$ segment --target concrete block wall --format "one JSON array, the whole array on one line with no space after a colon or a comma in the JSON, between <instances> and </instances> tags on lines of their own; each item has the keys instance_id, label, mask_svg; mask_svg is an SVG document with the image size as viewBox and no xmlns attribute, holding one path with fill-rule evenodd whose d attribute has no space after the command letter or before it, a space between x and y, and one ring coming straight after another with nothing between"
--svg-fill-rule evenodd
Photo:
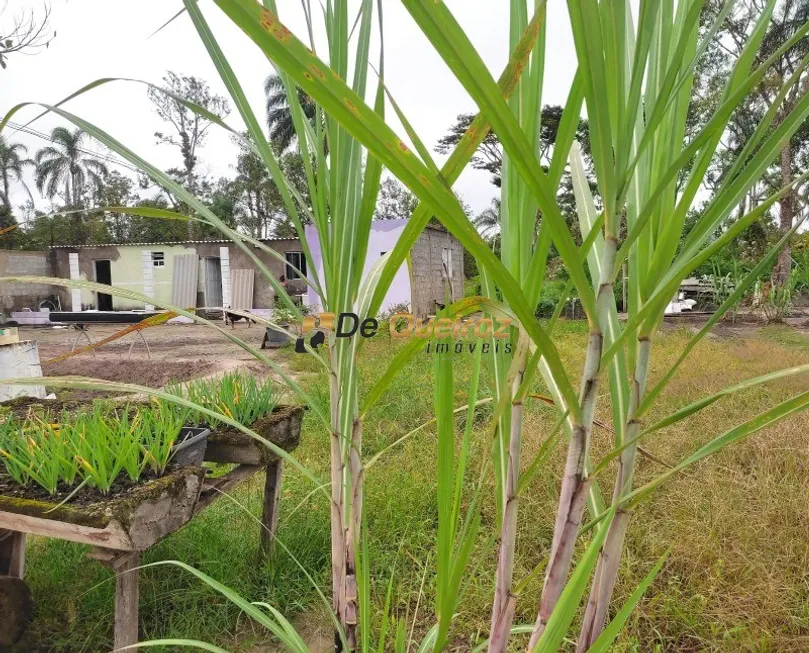
<instances>
[{"instance_id":1,"label":"concrete block wall","mask_svg":"<svg viewBox=\"0 0 809 653\"><path fill-rule=\"evenodd\" d=\"M7 282L0 284L0 310L8 315L13 311L19 311L25 308L36 310L39 301L57 292L56 287L46 284L35 284L24 282ZM52 276L50 263L46 253L8 250L0 250L0 276Z\"/></svg>"},{"instance_id":2,"label":"concrete block wall","mask_svg":"<svg viewBox=\"0 0 809 653\"><path fill-rule=\"evenodd\" d=\"M447 285L444 272L443 259L443 249L451 249L452 277L450 281L450 298L453 302L463 298L463 248L457 239L446 231L427 227L411 249L412 271L412 301L411 312L417 316L435 315L436 311L436 303L445 304Z\"/></svg>"}]
</instances>

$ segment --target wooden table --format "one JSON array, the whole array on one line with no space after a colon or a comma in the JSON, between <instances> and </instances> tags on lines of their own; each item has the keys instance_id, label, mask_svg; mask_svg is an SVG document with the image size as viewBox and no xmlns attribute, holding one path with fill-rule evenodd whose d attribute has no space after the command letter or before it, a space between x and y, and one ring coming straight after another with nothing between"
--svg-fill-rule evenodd
<instances>
[{"instance_id":1,"label":"wooden table","mask_svg":"<svg viewBox=\"0 0 809 653\"><path fill-rule=\"evenodd\" d=\"M216 500L259 472L266 472L259 549L262 555L270 553L277 526L283 467L283 461L259 443L239 432L220 439L215 432L210 438L205 460L219 463L235 463L236 467L221 477L209 478L198 468L183 468L166 477L166 491L155 493L128 517L126 526L116 519L91 525L86 519L65 520L57 510L45 517L41 514L25 514L0 508L0 608L4 597L13 596L15 618L26 619L25 591L17 580L24 578L26 533L92 545L88 556L111 568L116 574L114 645L116 649L138 643L139 568L142 553L169 534L175 532ZM303 407L285 407L263 435L286 450L292 451L298 444ZM6 635L0 626L0 637ZM0 649L6 643L0 640Z\"/></svg>"}]
</instances>

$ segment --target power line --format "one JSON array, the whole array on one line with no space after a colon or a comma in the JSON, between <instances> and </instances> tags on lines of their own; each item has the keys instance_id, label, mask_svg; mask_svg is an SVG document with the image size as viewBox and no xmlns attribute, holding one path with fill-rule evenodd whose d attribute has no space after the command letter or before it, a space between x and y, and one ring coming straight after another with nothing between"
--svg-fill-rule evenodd
<instances>
[{"instance_id":1,"label":"power line","mask_svg":"<svg viewBox=\"0 0 809 653\"><path fill-rule=\"evenodd\" d=\"M107 154L95 152L79 147L77 151L133 171L137 173L141 172L137 167L133 166L127 162ZM54 142L54 139L50 136L30 127L25 126L9 121L7 124L12 128L27 134L32 135L50 142Z\"/></svg>"}]
</instances>

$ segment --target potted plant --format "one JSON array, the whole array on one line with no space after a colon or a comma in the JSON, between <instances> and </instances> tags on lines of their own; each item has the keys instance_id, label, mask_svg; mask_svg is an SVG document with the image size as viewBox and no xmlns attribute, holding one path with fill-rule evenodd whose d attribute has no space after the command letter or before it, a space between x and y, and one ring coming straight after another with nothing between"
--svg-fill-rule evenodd
<instances>
[{"instance_id":1,"label":"potted plant","mask_svg":"<svg viewBox=\"0 0 809 653\"><path fill-rule=\"evenodd\" d=\"M288 334L290 331L298 333L299 329L297 322L297 316L285 305L277 301L273 309L271 321L285 331L280 331L272 327L267 327L262 345L262 349L273 349L282 347L290 343L292 339ZM309 312L308 307L300 305L299 309L302 315L306 316Z\"/></svg>"},{"instance_id":2,"label":"potted plant","mask_svg":"<svg viewBox=\"0 0 809 653\"><path fill-rule=\"evenodd\" d=\"M247 426L263 438L288 451L294 449L299 441L304 407L279 405L276 384L270 379L260 381L250 374L230 373L218 379L202 379L193 381L186 386L186 392L190 400ZM211 432L207 442L206 460L217 462L239 462L249 464L266 464L276 459L276 455L264 445L234 427L203 414L191 414L188 419L189 423L210 428Z\"/></svg>"},{"instance_id":3,"label":"potted plant","mask_svg":"<svg viewBox=\"0 0 809 653\"><path fill-rule=\"evenodd\" d=\"M58 410L44 403L29 405L25 412L11 410L0 426L0 514L23 515L33 532L47 533L53 521L74 524L72 539L124 550L143 550L191 519L206 472L201 465L208 429L186 429L187 411L178 411L172 405L162 401L120 405L105 400Z\"/></svg>"}]
</instances>

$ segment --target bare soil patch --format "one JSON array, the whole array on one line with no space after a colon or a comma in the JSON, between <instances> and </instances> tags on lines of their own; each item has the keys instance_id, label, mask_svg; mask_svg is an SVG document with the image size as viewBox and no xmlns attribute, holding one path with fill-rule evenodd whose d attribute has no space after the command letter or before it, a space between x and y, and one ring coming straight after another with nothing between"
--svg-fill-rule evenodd
<instances>
[{"instance_id":1,"label":"bare soil patch","mask_svg":"<svg viewBox=\"0 0 809 653\"><path fill-rule=\"evenodd\" d=\"M24 327L19 330L21 339L37 341L44 376L63 376L74 375L159 388L174 382L183 383L196 378L219 375L239 370L259 375L266 375L270 370L242 348L214 329L196 324L177 325L163 325L147 329L142 332L149 346L148 354L144 344L136 334L130 334L93 350L62 360L48 362L69 353L78 333L73 329ZM265 330L256 326L237 325L234 329L227 328L227 332L236 336L256 348L260 347ZM61 399L84 401L117 394L100 391L57 389L56 394ZM92 341L96 342L113 335L122 329L119 325L99 325L91 327L88 333ZM81 337L76 344L77 349L88 345Z\"/></svg>"}]
</instances>

